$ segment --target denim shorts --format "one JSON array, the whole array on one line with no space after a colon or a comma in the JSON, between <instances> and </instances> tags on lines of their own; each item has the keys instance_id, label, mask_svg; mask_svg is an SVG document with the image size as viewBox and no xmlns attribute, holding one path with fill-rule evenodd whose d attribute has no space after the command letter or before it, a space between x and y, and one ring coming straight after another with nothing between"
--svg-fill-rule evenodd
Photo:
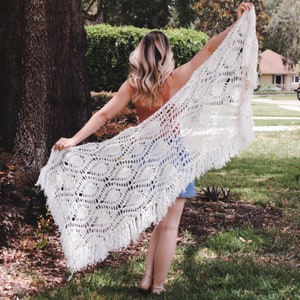
<instances>
[{"instance_id":1,"label":"denim shorts","mask_svg":"<svg viewBox=\"0 0 300 300\"><path fill-rule=\"evenodd\" d=\"M173 145L173 149L177 149L175 151L177 152L179 156L182 163L183 167L186 167L190 162L189 156L183 144L182 138L180 137L174 137L176 138L171 138L167 139L167 141L169 145L171 144ZM191 198L196 196L195 187L194 181L192 182L190 182L186 188L186 190L178 195L178 197L185 198Z\"/></svg>"},{"instance_id":2,"label":"denim shorts","mask_svg":"<svg viewBox=\"0 0 300 300\"><path fill-rule=\"evenodd\" d=\"M185 192L180 193L178 196L178 197L185 198L191 198L196 196L195 187L195 186L194 182L191 182L186 188Z\"/></svg>"}]
</instances>

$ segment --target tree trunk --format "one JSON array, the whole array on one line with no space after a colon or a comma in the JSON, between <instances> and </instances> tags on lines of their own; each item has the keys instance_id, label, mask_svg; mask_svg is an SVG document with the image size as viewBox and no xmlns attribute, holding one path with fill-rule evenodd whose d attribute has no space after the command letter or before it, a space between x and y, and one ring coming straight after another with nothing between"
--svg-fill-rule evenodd
<instances>
[{"instance_id":1,"label":"tree trunk","mask_svg":"<svg viewBox=\"0 0 300 300\"><path fill-rule=\"evenodd\" d=\"M0 126L0 135L6 148L13 151L21 164L33 177L34 181L40 169L46 162L53 143L61 136L71 136L84 124L90 115L90 98L85 67L85 51L86 41L81 12L81 0L12 0L8 1L0 0L0 95L1 99Z\"/></svg>"}]
</instances>

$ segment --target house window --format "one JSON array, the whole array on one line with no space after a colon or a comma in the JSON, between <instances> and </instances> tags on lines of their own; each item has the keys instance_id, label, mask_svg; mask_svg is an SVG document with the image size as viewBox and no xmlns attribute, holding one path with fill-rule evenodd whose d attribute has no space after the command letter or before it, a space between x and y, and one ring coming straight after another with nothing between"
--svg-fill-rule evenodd
<instances>
[{"instance_id":1,"label":"house window","mask_svg":"<svg viewBox=\"0 0 300 300\"><path fill-rule=\"evenodd\" d=\"M299 76L292 76L292 83L299 83Z\"/></svg>"},{"instance_id":2,"label":"house window","mask_svg":"<svg viewBox=\"0 0 300 300\"><path fill-rule=\"evenodd\" d=\"M273 75L273 84L279 85L284 84L284 79L282 75Z\"/></svg>"}]
</instances>

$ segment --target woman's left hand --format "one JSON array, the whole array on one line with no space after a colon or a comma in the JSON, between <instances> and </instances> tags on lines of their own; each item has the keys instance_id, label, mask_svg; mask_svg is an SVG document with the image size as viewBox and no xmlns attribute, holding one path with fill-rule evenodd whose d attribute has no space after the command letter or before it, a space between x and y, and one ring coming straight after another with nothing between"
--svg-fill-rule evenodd
<instances>
[{"instance_id":1,"label":"woman's left hand","mask_svg":"<svg viewBox=\"0 0 300 300\"><path fill-rule=\"evenodd\" d=\"M73 138L61 138L54 144L53 149L55 151L59 150L64 150L70 147L76 146L76 143Z\"/></svg>"},{"instance_id":2,"label":"woman's left hand","mask_svg":"<svg viewBox=\"0 0 300 300\"><path fill-rule=\"evenodd\" d=\"M242 2L244 3L241 3L238 7L236 12L237 18L237 19L241 19L240 18L245 11L250 10L255 6L251 3L250 2L248 3Z\"/></svg>"}]
</instances>

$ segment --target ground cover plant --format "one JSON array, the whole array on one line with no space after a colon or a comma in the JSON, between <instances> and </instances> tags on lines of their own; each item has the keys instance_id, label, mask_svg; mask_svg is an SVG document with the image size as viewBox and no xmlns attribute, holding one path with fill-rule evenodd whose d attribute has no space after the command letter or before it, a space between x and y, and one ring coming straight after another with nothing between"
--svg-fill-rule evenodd
<instances>
[{"instance_id":1,"label":"ground cover plant","mask_svg":"<svg viewBox=\"0 0 300 300\"><path fill-rule=\"evenodd\" d=\"M248 149L235 158L225 167L219 170L211 170L196 182L198 190L198 196L187 202L181 223L176 256L166 284L167 292L160 297L149 296L145 297L139 294L135 287L143 271L144 262L150 230L143 233L138 243L110 255L105 262L74 275L71 281L67 282L69 274L66 269L56 229L49 215L35 210L35 215L40 214L36 224L30 224L24 210L29 210L25 206L17 208L9 206L9 200L16 201L18 194L14 191L10 191L14 196L1 201L0 220L0 228L5 225L17 232L9 235L5 243L1 243L0 288L0 297L19 297L19 299L143 299L198 299L202 300L219 299L300 299L300 226L299 222L300 210L299 194L300 190L300 129L291 131L256 132L254 141ZM1 182L12 181L15 170L12 164L9 169L2 172ZM259 111L265 111L264 116L274 116L278 111L278 107L268 104L268 109L260 109L258 103L254 103ZM1 153L0 159L9 165L9 157ZM25 197L36 204L28 190Z\"/></svg>"}]
</instances>

